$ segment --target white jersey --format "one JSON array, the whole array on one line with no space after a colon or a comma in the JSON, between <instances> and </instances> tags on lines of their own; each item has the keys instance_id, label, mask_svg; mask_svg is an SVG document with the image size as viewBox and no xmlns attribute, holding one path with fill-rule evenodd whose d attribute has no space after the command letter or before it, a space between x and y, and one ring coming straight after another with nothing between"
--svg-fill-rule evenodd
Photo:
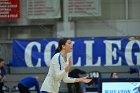
<instances>
[{"instance_id":1,"label":"white jersey","mask_svg":"<svg viewBox=\"0 0 140 93\"><path fill-rule=\"evenodd\" d=\"M65 72L65 68L68 64L68 62L65 62L61 54L60 53L56 53L52 58L50 64L49 72L48 73L41 87L41 91L44 91L54 93L58 93L59 91L59 89L61 81L62 80L66 83L74 83L75 79L76 78L72 78L68 77L68 73Z\"/></svg>"}]
</instances>

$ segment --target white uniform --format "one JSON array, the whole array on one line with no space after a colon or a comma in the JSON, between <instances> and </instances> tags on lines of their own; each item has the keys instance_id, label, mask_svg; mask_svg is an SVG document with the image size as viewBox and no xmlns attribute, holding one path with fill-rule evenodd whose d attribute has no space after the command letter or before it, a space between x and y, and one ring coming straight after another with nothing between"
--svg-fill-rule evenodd
<instances>
[{"instance_id":1,"label":"white uniform","mask_svg":"<svg viewBox=\"0 0 140 93\"><path fill-rule=\"evenodd\" d=\"M60 53L56 53L52 58L50 65L49 71L42 85L41 90L42 91L44 91L54 93L58 93L59 91L59 89L61 81L62 80L66 83L74 83L75 79L76 78L72 78L68 77L68 73L65 72L65 68L68 64L68 62L65 62L61 54Z\"/></svg>"}]
</instances>

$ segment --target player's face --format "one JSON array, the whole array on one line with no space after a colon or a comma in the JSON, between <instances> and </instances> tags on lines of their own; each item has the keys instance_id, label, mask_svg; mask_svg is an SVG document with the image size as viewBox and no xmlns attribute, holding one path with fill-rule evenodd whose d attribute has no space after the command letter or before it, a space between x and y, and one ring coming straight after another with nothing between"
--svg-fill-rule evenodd
<instances>
[{"instance_id":1,"label":"player's face","mask_svg":"<svg viewBox=\"0 0 140 93\"><path fill-rule=\"evenodd\" d=\"M113 78L118 78L118 74L117 73L113 73Z\"/></svg>"},{"instance_id":2,"label":"player's face","mask_svg":"<svg viewBox=\"0 0 140 93\"><path fill-rule=\"evenodd\" d=\"M67 41L64 46L63 46L65 50L67 53L72 52L72 41L71 40L67 40Z\"/></svg>"}]
</instances>

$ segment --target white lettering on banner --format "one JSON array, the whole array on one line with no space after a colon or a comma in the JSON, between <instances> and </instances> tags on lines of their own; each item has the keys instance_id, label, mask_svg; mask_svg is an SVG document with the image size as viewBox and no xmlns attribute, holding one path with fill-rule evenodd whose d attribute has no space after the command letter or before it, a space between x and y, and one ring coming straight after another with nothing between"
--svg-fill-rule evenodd
<instances>
[{"instance_id":1,"label":"white lettering on banner","mask_svg":"<svg viewBox=\"0 0 140 93\"><path fill-rule=\"evenodd\" d=\"M45 48L44 55L45 64L48 66L50 65L51 55L51 49L54 44L57 49L58 43L59 42L53 41L51 42L49 42L46 46Z\"/></svg>"},{"instance_id":2,"label":"white lettering on banner","mask_svg":"<svg viewBox=\"0 0 140 93\"><path fill-rule=\"evenodd\" d=\"M85 48L84 52L85 56L82 58L83 57L79 56L77 62L73 62L75 63L74 66L83 66L81 65L88 66L102 66L101 61L103 61L105 62L104 66L118 66L122 65L122 57L126 60L125 62L129 65L136 65L134 64L135 62L137 66L138 65L140 65L140 61L139 63L140 57L140 41L136 40L129 41L126 45L127 46L123 46L124 49L125 47L125 51L121 51L122 48L121 43L123 41L119 40L104 40L102 45L105 45L101 47L106 50L104 51L100 51L106 54L104 56L100 55L97 55L97 58L92 56L95 56L93 55L95 51L93 51L93 50L96 45L94 40L85 40L84 42ZM43 52L44 55L44 58L41 59L39 56L37 59L37 61L35 66L33 65L32 58L32 53L33 49L31 48L35 47L37 48L37 52L40 53L42 52L41 49L41 44L38 42L30 42L25 49L25 55L24 53L25 62L28 67L37 67L41 67L41 61L44 61L46 66L49 66L51 58L51 50L53 46L56 47L58 46L58 42L56 41L50 41L52 42L47 42L49 43L45 45L45 48ZM119 55L118 56L118 52L123 52L124 54L123 56ZM137 48L136 52L133 48L134 48L135 45ZM84 61L81 60L85 60L85 62L84 63L80 63ZM73 42L72 41L73 45L75 44L74 40ZM102 60L105 58L107 60ZM93 61L98 60L95 62ZM139 51L138 49L139 46Z\"/></svg>"},{"instance_id":3,"label":"white lettering on banner","mask_svg":"<svg viewBox=\"0 0 140 93\"><path fill-rule=\"evenodd\" d=\"M74 66L81 66L81 57L78 57L78 60Z\"/></svg>"},{"instance_id":4,"label":"white lettering on banner","mask_svg":"<svg viewBox=\"0 0 140 93\"><path fill-rule=\"evenodd\" d=\"M85 58L86 56L86 62L85 66L92 66L93 65L92 61L93 63L92 51L92 47L94 43L94 41L91 41L87 40L89 41L84 41L84 42L86 46L86 53ZM81 66L81 57L78 57L78 60L74 66Z\"/></svg>"},{"instance_id":5,"label":"white lettering on banner","mask_svg":"<svg viewBox=\"0 0 140 93\"><path fill-rule=\"evenodd\" d=\"M93 65L93 57L92 56L93 52L91 51L93 51L92 47L94 43L94 41L91 41L87 40L89 41L84 41L84 43L86 46L86 65L84 66L89 66Z\"/></svg>"},{"instance_id":6,"label":"white lettering on banner","mask_svg":"<svg viewBox=\"0 0 140 93\"><path fill-rule=\"evenodd\" d=\"M91 41L87 40L89 41L84 41L84 42L86 46L86 57L85 55L86 59L85 66L94 66L92 65L96 66L100 66L101 62L101 57L98 57L98 59L96 63L97 64L93 64L93 58L92 56L93 52L92 53L93 48L92 50L94 42L93 40ZM74 66L81 66L81 57L78 57L78 60Z\"/></svg>"},{"instance_id":7,"label":"white lettering on banner","mask_svg":"<svg viewBox=\"0 0 140 93\"><path fill-rule=\"evenodd\" d=\"M134 40L136 41L132 41L128 42L128 44L126 46L125 51L125 55L126 61L128 64L129 65L134 65L132 58L132 49L134 44L137 44L139 47L140 49L140 41ZM140 59L140 50L137 54L136 52L135 55L137 58L137 64L135 65L140 65L140 61L138 64L138 62Z\"/></svg>"},{"instance_id":8,"label":"white lettering on banner","mask_svg":"<svg viewBox=\"0 0 140 93\"><path fill-rule=\"evenodd\" d=\"M140 51L139 53L135 53L135 56L137 57L136 61L137 59L137 64L135 65L140 65Z\"/></svg>"},{"instance_id":9,"label":"white lettering on banner","mask_svg":"<svg viewBox=\"0 0 140 93\"><path fill-rule=\"evenodd\" d=\"M105 66L111 65L114 66L114 65L121 65L122 60L121 57L119 57L117 56L117 51L118 49L120 50L121 49L121 41L120 40L106 40L104 42L106 47L105 49L106 49L106 63ZM118 62L116 64L111 63L114 61L112 59L113 56L116 61L118 57ZM114 50L112 49L112 44L114 44L118 46L117 48L114 48ZM117 49L117 48L119 48Z\"/></svg>"},{"instance_id":10,"label":"white lettering on banner","mask_svg":"<svg viewBox=\"0 0 140 93\"><path fill-rule=\"evenodd\" d=\"M78 61L72 66L81 66L81 57L78 57ZM72 45L76 44L74 43L76 42L72 41ZM72 58L73 60L73 55ZM71 55L72 55L72 54L71 53Z\"/></svg>"},{"instance_id":11,"label":"white lettering on banner","mask_svg":"<svg viewBox=\"0 0 140 93\"><path fill-rule=\"evenodd\" d=\"M33 42L29 43L25 49L25 53L24 58L25 56L25 62L28 67L41 67L41 58L38 58L37 65L35 66L33 66L31 57L32 53L32 50L33 46L36 46L38 50L38 52L41 52L41 44L37 42Z\"/></svg>"},{"instance_id":12,"label":"white lettering on banner","mask_svg":"<svg viewBox=\"0 0 140 93\"><path fill-rule=\"evenodd\" d=\"M72 66L81 66L81 57L78 57L78 61ZM76 42L72 41L72 45L76 44L74 43ZM73 55L72 58L73 60ZM72 54L71 53L71 55L72 55Z\"/></svg>"}]
</instances>

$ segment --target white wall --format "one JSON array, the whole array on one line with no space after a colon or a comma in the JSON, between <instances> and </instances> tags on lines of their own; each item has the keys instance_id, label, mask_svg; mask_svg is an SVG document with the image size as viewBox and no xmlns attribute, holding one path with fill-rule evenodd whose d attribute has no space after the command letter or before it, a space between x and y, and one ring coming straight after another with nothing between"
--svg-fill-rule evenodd
<instances>
[{"instance_id":1,"label":"white wall","mask_svg":"<svg viewBox=\"0 0 140 93\"><path fill-rule=\"evenodd\" d=\"M98 17L82 18L74 18L69 21L72 21L75 25L73 29L75 29L75 37L94 37L94 36L98 37L107 36L131 36L135 35L138 36L140 35L139 31L140 23L140 11L139 13L140 5L140 0L128 0L128 5L127 4L126 2L127 0L101 0L101 11L102 15ZM62 20L55 20L57 19L51 20L46 19L42 20L31 20L27 19L27 7L26 9L27 3L26 5L27 0L20 0L20 8L21 18L17 20L0 20L0 28L1 26L0 33L0 37L3 41L3 39L7 40L16 39L16 38L20 39L48 38L56 37L57 34L56 33L58 27L57 26L60 21L61 24ZM128 14L127 13L127 7L125 6L128 6Z\"/></svg>"},{"instance_id":2,"label":"white wall","mask_svg":"<svg viewBox=\"0 0 140 93\"><path fill-rule=\"evenodd\" d=\"M92 21L94 22L89 21L77 22L76 27L76 36L79 37L101 37L108 36L106 37L111 36L120 36L118 37L123 36L140 36L140 30L139 32L140 26L140 20L109 20L111 21L105 20L101 20L103 21Z\"/></svg>"},{"instance_id":3,"label":"white wall","mask_svg":"<svg viewBox=\"0 0 140 93\"><path fill-rule=\"evenodd\" d=\"M101 0L101 11L102 15L98 17L82 18L74 18L69 21L72 21L75 25L73 29L75 29L75 36L78 37L89 37L100 36L98 37L107 36L127 36L140 35L139 31L140 17L140 11L139 13L140 5L140 0L107 0ZM0 38L1 40L5 39L6 40L18 38L24 39L24 38L28 39L37 38L47 38L56 37L56 33L58 26L57 28L58 23L60 23L62 22L61 18L60 20L53 19L53 20L44 19L32 20L27 19L27 0L20 0L20 10L21 18L17 20L0 20ZM126 5L127 6L129 7L127 9ZM127 2L127 1L128 1L128 5ZM128 14L127 12L128 10Z\"/></svg>"},{"instance_id":4,"label":"white wall","mask_svg":"<svg viewBox=\"0 0 140 93\"><path fill-rule=\"evenodd\" d=\"M140 0L102 0L101 4L102 14L100 17L87 18L83 18L75 19L76 21L75 26L76 36L79 37L95 37L112 36L140 36L140 31L139 33L140 25L140 11L139 13L140 5Z\"/></svg>"}]
</instances>

